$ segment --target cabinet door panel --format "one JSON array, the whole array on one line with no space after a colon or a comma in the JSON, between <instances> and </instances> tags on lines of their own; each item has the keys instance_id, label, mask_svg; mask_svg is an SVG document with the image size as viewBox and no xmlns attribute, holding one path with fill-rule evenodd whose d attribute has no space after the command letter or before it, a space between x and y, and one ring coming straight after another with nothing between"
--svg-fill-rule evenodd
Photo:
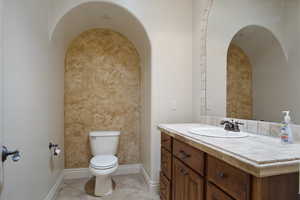
<instances>
[{"instance_id":1,"label":"cabinet door panel","mask_svg":"<svg viewBox=\"0 0 300 200\"><path fill-rule=\"evenodd\" d=\"M185 200L203 200L204 198L204 183L203 178L188 168L186 168L187 174L185 178L185 192L186 192L185 196Z\"/></svg>"},{"instance_id":2,"label":"cabinet door panel","mask_svg":"<svg viewBox=\"0 0 300 200\"><path fill-rule=\"evenodd\" d=\"M172 151L172 137L168 135L165 133L161 132L161 146L170 152Z\"/></svg>"},{"instance_id":3,"label":"cabinet door panel","mask_svg":"<svg viewBox=\"0 0 300 200\"><path fill-rule=\"evenodd\" d=\"M164 174L169 180L171 179L172 171L172 157L171 153L166 150L163 147L161 150L161 169Z\"/></svg>"},{"instance_id":4,"label":"cabinet door panel","mask_svg":"<svg viewBox=\"0 0 300 200\"><path fill-rule=\"evenodd\" d=\"M204 192L204 183L203 178L196 173L191 169L183 164L182 162L175 158L173 160L173 189L172 187L173 193L173 200L203 200Z\"/></svg>"},{"instance_id":5,"label":"cabinet door panel","mask_svg":"<svg viewBox=\"0 0 300 200\"><path fill-rule=\"evenodd\" d=\"M160 194L161 200L171 200L171 192L170 194L171 186L170 181L165 177L163 173L161 173L160 176Z\"/></svg>"},{"instance_id":6,"label":"cabinet door panel","mask_svg":"<svg viewBox=\"0 0 300 200\"><path fill-rule=\"evenodd\" d=\"M173 168L172 185L173 196L172 200L185 200L184 192L185 188L185 178L186 174L184 173L185 167L180 161L174 158L173 159Z\"/></svg>"},{"instance_id":7,"label":"cabinet door panel","mask_svg":"<svg viewBox=\"0 0 300 200\"><path fill-rule=\"evenodd\" d=\"M226 194L210 183L207 183L207 189L206 196L206 200L234 200L231 197Z\"/></svg>"}]
</instances>

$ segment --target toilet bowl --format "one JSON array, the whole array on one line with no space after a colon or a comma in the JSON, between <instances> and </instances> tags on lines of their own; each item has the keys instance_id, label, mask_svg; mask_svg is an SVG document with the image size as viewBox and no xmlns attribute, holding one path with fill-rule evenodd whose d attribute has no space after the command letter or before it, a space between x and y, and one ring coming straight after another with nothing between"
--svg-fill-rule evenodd
<instances>
[{"instance_id":1,"label":"toilet bowl","mask_svg":"<svg viewBox=\"0 0 300 200\"><path fill-rule=\"evenodd\" d=\"M113 190L113 186L111 177L112 173L118 169L118 159L115 155L117 151L118 141L119 136L121 132L115 131L97 131L90 133L90 141L92 153L94 157L90 161L89 169L92 175L96 177L95 187L94 194L96 196L105 196L111 194Z\"/></svg>"}]
</instances>

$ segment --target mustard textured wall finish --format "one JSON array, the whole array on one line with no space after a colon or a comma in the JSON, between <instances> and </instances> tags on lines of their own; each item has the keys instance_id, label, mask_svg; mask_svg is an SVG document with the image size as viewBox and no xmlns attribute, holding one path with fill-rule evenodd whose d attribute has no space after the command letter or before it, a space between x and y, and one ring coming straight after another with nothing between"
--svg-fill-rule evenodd
<instances>
[{"instance_id":1,"label":"mustard textured wall finish","mask_svg":"<svg viewBox=\"0 0 300 200\"><path fill-rule=\"evenodd\" d=\"M121 130L118 153L119 163L122 164L139 163L140 159L140 146L139 142L140 120L140 85L141 81L140 68L140 61L138 53L135 47L129 40L119 33L106 29L92 29L81 34L76 38L72 42L67 50L65 62L65 164L66 168L79 168L88 167L91 154L89 140L89 132L97 130Z\"/></svg>"},{"instance_id":2,"label":"mustard textured wall finish","mask_svg":"<svg viewBox=\"0 0 300 200\"><path fill-rule=\"evenodd\" d=\"M249 59L242 49L235 45L231 44L228 50L227 65L227 117L245 119L252 119L253 115L253 110L252 112L253 107L252 88L252 67Z\"/></svg>"}]
</instances>

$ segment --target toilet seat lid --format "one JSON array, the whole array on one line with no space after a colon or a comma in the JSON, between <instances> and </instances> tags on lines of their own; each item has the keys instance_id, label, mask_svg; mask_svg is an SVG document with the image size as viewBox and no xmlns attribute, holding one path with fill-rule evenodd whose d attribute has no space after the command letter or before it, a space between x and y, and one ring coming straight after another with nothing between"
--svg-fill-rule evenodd
<instances>
[{"instance_id":1,"label":"toilet seat lid","mask_svg":"<svg viewBox=\"0 0 300 200\"><path fill-rule=\"evenodd\" d=\"M112 155L98 155L94 157L93 157L90 162L91 166L92 167L96 169L108 169L113 167L117 165L118 161L118 158L116 156Z\"/></svg>"}]
</instances>

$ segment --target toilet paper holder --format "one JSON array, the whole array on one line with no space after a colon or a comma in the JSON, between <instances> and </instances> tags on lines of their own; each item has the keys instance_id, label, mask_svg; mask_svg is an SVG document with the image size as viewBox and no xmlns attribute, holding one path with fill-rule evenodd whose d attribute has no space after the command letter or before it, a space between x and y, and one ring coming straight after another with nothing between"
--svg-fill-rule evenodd
<instances>
[{"instance_id":1,"label":"toilet paper holder","mask_svg":"<svg viewBox=\"0 0 300 200\"><path fill-rule=\"evenodd\" d=\"M54 156L58 156L60 154L61 150L58 144L53 144L51 141L49 144L49 150L51 151L53 148L53 154Z\"/></svg>"}]
</instances>

